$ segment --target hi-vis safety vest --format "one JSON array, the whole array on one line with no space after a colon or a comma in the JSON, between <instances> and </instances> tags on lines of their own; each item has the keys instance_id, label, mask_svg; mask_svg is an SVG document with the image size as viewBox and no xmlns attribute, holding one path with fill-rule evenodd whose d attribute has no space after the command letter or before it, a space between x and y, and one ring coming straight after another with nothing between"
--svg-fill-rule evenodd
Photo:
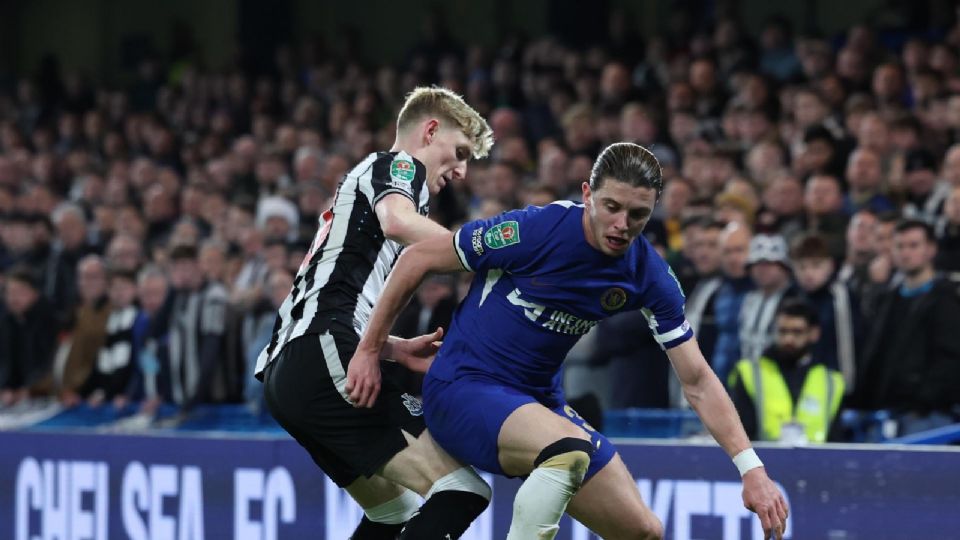
<instances>
[{"instance_id":1,"label":"hi-vis safety vest","mask_svg":"<svg viewBox=\"0 0 960 540\"><path fill-rule=\"evenodd\" d=\"M734 385L738 377L742 380L746 391L754 403L759 433L762 440L779 440L783 424L793 422L801 424L809 442L825 442L830 425L838 410L844 391L844 381L841 373L828 369L822 365L815 365L808 372L802 386L797 405L793 401L792 396L776 362L766 357L760 357L755 363L747 359L739 361L729 378L730 388Z\"/></svg>"}]
</instances>

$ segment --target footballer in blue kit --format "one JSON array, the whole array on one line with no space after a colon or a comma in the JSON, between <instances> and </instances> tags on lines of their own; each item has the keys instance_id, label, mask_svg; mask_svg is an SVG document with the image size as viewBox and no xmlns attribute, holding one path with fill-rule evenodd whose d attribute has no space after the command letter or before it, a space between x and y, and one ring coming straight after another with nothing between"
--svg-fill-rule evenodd
<instances>
[{"instance_id":1,"label":"footballer in blue kit","mask_svg":"<svg viewBox=\"0 0 960 540\"><path fill-rule=\"evenodd\" d=\"M457 309L446 338L424 381L424 408L427 425L436 440L454 456L489 472L505 474L498 461L497 438L503 423L510 414L524 404L537 402L589 430L595 450L584 480L590 478L612 458L615 448L604 436L593 430L566 404L561 386L561 364L574 344L599 321L622 311L642 309L658 342L669 348L690 339L694 335L684 317L684 296L668 265L643 236L630 244L624 256L612 257L593 248L585 239L582 225L584 206L565 201L505 213L494 218L468 223L454 234L456 252L464 268L476 273L469 292Z\"/></svg>"},{"instance_id":2,"label":"footballer in blue kit","mask_svg":"<svg viewBox=\"0 0 960 540\"><path fill-rule=\"evenodd\" d=\"M429 364L423 387L424 416L431 437L454 457L488 472L525 478L516 495L508 540L553 539L564 511L604 538L662 538L663 526L642 499L635 483L610 441L582 420L564 399L561 383L561 364L577 340L601 320L623 311L641 309L656 340L666 351L690 403L742 474L744 505L758 514L767 538L782 538L788 513L787 505L752 448L727 392L704 359L684 315L684 296L671 269L640 234L653 211L662 183L660 166L648 150L632 143L617 143L605 148L594 164L589 181L583 184L583 205L563 202L508 212L490 219L468 223L453 234L416 243L399 257L348 368L349 396L356 406L367 407L375 404L379 372L378 357L395 318L428 272L475 271L469 292L458 307L448 333L433 362L406 363L410 368L423 371Z\"/></svg>"}]
</instances>

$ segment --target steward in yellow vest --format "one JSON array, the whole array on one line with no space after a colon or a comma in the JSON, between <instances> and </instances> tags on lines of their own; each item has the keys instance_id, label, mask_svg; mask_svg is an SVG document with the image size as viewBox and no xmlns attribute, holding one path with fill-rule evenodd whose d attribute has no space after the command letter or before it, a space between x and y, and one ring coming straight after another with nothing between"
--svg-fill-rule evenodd
<instances>
[{"instance_id":1,"label":"steward in yellow vest","mask_svg":"<svg viewBox=\"0 0 960 540\"><path fill-rule=\"evenodd\" d=\"M775 328L775 342L759 359L741 359L727 378L732 398L747 432L755 440L798 442L798 439L818 443L827 441L838 412L844 392L844 381L840 372L828 368L812 357L811 352L819 337L819 331L816 311L803 301L785 301L778 311Z\"/></svg>"}]
</instances>

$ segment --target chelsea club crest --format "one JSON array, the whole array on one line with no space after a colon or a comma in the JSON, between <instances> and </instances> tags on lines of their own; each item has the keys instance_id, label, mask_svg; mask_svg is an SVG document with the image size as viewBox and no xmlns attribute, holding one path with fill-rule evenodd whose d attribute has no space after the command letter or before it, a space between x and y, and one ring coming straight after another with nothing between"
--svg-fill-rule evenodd
<instances>
[{"instance_id":1,"label":"chelsea club crest","mask_svg":"<svg viewBox=\"0 0 960 540\"><path fill-rule=\"evenodd\" d=\"M605 311L617 311L625 305L627 298L626 292L621 288L615 287L606 290L601 297L601 305Z\"/></svg>"}]
</instances>

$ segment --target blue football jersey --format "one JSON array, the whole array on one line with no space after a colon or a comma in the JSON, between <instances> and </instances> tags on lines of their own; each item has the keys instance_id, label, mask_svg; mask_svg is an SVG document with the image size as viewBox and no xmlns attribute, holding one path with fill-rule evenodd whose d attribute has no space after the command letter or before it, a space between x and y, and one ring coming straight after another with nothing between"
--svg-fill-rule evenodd
<instances>
[{"instance_id":1,"label":"blue football jersey","mask_svg":"<svg viewBox=\"0 0 960 540\"><path fill-rule=\"evenodd\" d=\"M694 336L684 316L684 296L670 267L641 235L622 257L611 257L587 244L582 223L584 206L559 201L544 207L530 207L464 225L454 236L456 251L464 267L476 273L468 293L457 309L453 321L429 373L436 378L449 381L471 375L487 377L535 393L559 392L561 363L578 339L603 319L623 311L641 309L657 341L666 349L681 344Z\"/></svg>"}]
</instances>

